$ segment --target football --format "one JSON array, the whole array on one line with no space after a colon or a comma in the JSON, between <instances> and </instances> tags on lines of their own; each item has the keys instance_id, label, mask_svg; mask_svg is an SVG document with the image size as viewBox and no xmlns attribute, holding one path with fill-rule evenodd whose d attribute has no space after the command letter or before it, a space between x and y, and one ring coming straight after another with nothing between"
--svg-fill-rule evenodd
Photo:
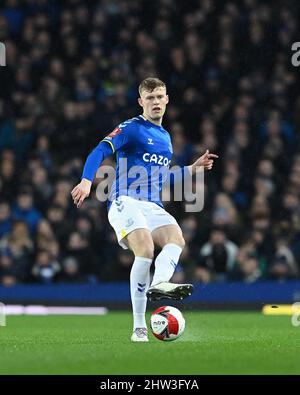
<instances>
[{"instance_id":1,"label":"football","mask_svg":"<svg viewBox=\"0 0 300 395\"><path fill-rule=\"evenodd\" d=\"M154 311L151 316L150 324L151 330L154 336L158 339L164 341L171 341L176 339L181 336L184 331L185 327L185 320L181 312L177 308L170 306L163 306Z\"/></svg>"}]
</instances>

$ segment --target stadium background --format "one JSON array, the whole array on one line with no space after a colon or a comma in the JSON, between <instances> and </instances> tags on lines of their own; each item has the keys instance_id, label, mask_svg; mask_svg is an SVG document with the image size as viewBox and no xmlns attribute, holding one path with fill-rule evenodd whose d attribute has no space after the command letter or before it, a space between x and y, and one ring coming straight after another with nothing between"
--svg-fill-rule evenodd
<instances>
[{"instance_id":1,"label":"stadium background","mask_svg":"<svg viewBox=\"0 0 300 395\"><path fill-rule=\"evenodd\" d=\"M211 0L172 1L168 0L83 1L5 0L0 13L0 41L5 42L7 53L7 67L1 67L0 94L0 280L3 295L11 294L20 284L42 284L46 287L53 284L96 284L106 282L128 282L133 255L121 249L107 220L106 205L96 200L97 179L90 197L79 210L74 207L69 193L80 178L85 158L93 147L120 122L140 113L137 103L137 86L144 77L157 76L166 82L170 99L163 126L171 132L174 148L174 164L187 165L209 148L220 156L212 172L206 174L205 208L199 213L185 214L182 204L166 202L165 206L180 222L187 243L173 281L196 281L203 284L241 281L246 284L264 281L280 283L299 279L300 236L300 166L299 133L300 121L299 70L291 65L291 44L299 39L298 1L267 2L252 0L220 2Z\"/></svg>"}]
</instances>

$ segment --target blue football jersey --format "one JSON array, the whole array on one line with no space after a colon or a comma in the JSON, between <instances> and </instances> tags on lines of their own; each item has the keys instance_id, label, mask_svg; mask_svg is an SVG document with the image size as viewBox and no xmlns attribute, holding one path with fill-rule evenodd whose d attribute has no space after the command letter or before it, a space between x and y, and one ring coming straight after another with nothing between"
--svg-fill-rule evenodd
<instances>
[{"instance_id":1,"label":"blue football jersey","mask_svg":"<svg viewBox=\"0 0 300 395\"><path fill-rule=\"evenodd\" d=\"M117 163L116 174L116 178L111 189L109 206L112 201L116 198L123 195L130 196L137 199L154 202L162 207L160 193L161 195L162 186L168 177L170 164L173 152L170 134L161 126L155 125L141 115L128 120L122 123L109 135L101 141L108 143L116 154Z\"/></svg>"}]
</instances>

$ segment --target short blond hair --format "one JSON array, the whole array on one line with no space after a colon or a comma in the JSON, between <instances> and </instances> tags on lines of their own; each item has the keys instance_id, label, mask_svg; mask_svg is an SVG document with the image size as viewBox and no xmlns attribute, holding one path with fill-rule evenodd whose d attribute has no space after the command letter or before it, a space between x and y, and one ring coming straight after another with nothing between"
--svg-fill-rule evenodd
<instances>
[{"instance_id":1,"label":"short blond hair","mask_svg":"<svg viewBox=\"0 0 300 395\"><path fill-rule=\"evenodd\" d=\"M142 91L146 90L147 91L152 92L155 88L162 87L166 88L166 84L164 82L157 78L150 77L145 79L140 83L139 88L139 93L141 96Z\"/></svg>"}]
</instances>

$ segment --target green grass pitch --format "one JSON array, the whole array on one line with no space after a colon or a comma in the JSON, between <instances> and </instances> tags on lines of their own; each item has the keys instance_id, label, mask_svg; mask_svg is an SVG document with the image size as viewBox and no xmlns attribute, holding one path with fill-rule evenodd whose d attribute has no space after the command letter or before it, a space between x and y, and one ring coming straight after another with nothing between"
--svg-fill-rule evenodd
<instances>
[{"instance_id":1,"label":"green grass pitch","mask_svg":"<svg viewBox=\"0 0 300 395\"><path fill-rule=\"evenodd\" d=\"M154 338L150 333L150 343L131 343L129 339L131 334L131 314L127 312L110 312L104 316L8 316L6 327L0 327L0 374L94 374L99 375L130 374L159 375L216 374L300 374L300 327L292 327L290 316L265 316L258 312L183 312L186 319L186 329L181 338L172 342L162 342Z\"/></svg>"}]
</instances>

